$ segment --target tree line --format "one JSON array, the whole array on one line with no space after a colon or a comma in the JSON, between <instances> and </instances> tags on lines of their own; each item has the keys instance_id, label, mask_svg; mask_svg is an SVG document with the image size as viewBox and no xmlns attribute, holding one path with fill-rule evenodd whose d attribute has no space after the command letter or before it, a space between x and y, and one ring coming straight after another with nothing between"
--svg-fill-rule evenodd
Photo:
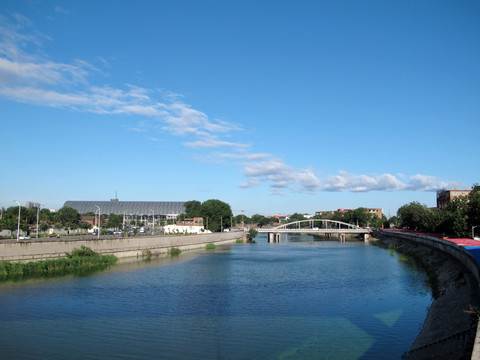
<instances>
[{"instance_id":1,"label":"tree line","mask_svg":"<svg viewBox=\"0 0 480 360\"><path fill-rule=\"evenodd\" d=\"M397 212L397 217L390 220L399 227L421 232L443 234L447 236L464 238L463 237L472 237L472 226L480 226L480 185L476 184L472 187L472 190L468 196L458 197L450 201L442 209L434 208L430 208L417 202L412 202L399 208Z\"/></svg>"},{"instance_id":2,"label":"tree line","mask_svg":"<svg viewBox=\"0 0 480 360\"><path fill-rule=\"evenodd\" d=\"M381 218L362 207L352 210L329 213L314 216L313 219L322 219L340 221L364 227L388 228L393 226L417 231L443 234L458 237L469 237L472 233L472 226L480 226L480 185L475 184L468 196L456 198L448 203L441 209L428 207L417 202L412 202L399 208L396 215L388 219L383 215ZM238 224L253 225L261 227L279 223L277 218L255 214L250 217L243 214L234 216L229 204L216 199L212 199L202 202L194 200L185 202L185 212L179 216L179 221L188 218L203 217L205 228L213 232L221 231L226 228L233 227ZM51 228L62 228L71 230L91 228L91 224L81 221L81 215L73 208L65 206L56 212L51 212L47 209L28 208L20 207L20 228L24 233L29 234L33 228L36 228L38 214L39 231L44 232ZM10 230L12 235L17 229L18 213L19 207L15 206L7 209L2 209L2 217L0 221L0 228ZM123 226L123 216L111 214L107 217L102 216L102 228L119 228ZM287 222L299 221L308 219L302 214L295 213L288 217ZM82 215L95 216L93 212ZM144 225L139 221L138 226Z\"/></svg>"}]
</instances>

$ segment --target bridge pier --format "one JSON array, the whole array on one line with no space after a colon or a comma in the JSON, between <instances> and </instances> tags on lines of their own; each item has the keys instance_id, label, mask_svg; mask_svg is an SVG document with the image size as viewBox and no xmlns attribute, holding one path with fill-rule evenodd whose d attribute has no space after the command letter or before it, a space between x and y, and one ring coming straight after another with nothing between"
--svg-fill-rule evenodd
<instances>
[{"instance_id":1,"label":"bridge pier","mask_svg":"<svg viewBox=\"0 0 480 360\"><path fill-rule=\"evenodd\" d=\"M281 234L279 233L268 233L268 243L279 243L281 238Z\"/></svg>"}]
</instances>

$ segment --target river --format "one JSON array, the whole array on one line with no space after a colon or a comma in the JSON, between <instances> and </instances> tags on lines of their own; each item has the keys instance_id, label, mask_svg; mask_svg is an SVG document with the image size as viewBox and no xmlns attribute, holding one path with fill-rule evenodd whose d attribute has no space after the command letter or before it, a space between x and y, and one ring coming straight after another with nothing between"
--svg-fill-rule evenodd
<instances>
[{"instance_id":1,"label":"river","mask_svg":"<svg viewBox=\"0 0 480 360\"><path fill-rule=\"evenodd\" d=\"M255 244L238 244L219 247L212 251L186 252L177 257L121 263L104 272L84 277L72 277L4 283L0 285L0 358L5 359L400 359L410 347L420 330L432 299L426 276L410 259L386 249L359 242L325 241L310 235L282 235L282 243L268 244L265 236L259 235Z\"/></svg>"}]
</instances>

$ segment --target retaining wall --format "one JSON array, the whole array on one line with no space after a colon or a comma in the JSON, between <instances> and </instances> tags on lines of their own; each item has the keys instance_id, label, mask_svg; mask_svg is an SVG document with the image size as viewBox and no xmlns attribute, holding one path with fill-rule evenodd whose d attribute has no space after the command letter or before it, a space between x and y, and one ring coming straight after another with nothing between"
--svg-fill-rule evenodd
<instances>
[{"instance_id":1,"label":"retaining wall","mask_svg":"<svg viewBox=\"0 0 480 360\"><path fill-rule=\"evenodd\" d=\"M166 253L170 248L175 247L183 250L187 250L204 247L206 244L213 243L218 245L222 244L233 243L238 239L242 239L243 233L239 231L234 232L224 232L220 233L166 236L138 237L134 237L103 239L91 239L79 240L67 239L29 240L0 242L0 260L17 261L27 261L63 257L66 252L70 252L75 248L79 248L83 245L100 254L112 254L118 257L132 257L142 255L142 251L149 251L153 254L157 254Z\"/></svg>"},{"instance_id":2,"label":"retaining wall","mask_svg":"<svg viewBox=\"0 0 480 360\"><path fill-rule=\"evenodd\" d=\"M379 230L379 233L385 236L400 238L414 242L443 252L457 260L472 274L476 281L478 286L480 286L480 267L474 256L467 250L463 247L449 241L430 236L397 231Z\"/></svg>"},{"instance_id":3,"label":"retaining wall","mask_svg":"<svg viewBox=\"0 0 480 360\"><path fill-rule=\"evenodd\" d=\"M474 256L467 250L464 247L448 241L426 235L414 234L406 232L380 230L378 231L381 235L403 239L436 249L445 253L457 260L470 272L475 280L478 288L480 286L480 268L478 263ZM480 360L480 325L477 329L474 343L474 347L471 356L471 360Z\"/></svg>"}]
</instances>

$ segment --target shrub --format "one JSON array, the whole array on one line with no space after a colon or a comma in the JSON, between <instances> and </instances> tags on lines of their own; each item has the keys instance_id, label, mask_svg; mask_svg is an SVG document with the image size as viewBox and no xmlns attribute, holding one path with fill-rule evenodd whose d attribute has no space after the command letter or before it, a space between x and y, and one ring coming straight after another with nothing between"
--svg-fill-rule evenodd
<instances>
[{"instance_id":1,"label":"shrub","mask_svg":"<svg viewBox=\"0 0 480 360\"><path fill-rule=\"evenodd\" d=\"M208 244L207 244L205 248L207 249L205 250L212 250L216 248L216 245L212 243Z\"/></svg>"},{"instance_id":2,"label":"shrub","mask_svg":"<svg viewBox=\"0 0 480 360\"><path fill-rule=\"evenodd\" d=\"M166 252L170 255L173 256L179 255L181 252L182 251L178 248L173 247L171 248Z\"/></svg>"},{"instance_id":3,"label":"shrub","mask_svg":"<svg viewBox=\"0 0 480 360\"><path fill-rule=\"evenodd\" d=\"M91 271L102 270L116 263L118 259L113 255L101 255L94 252L89 248L83 246L79 249L74 249L71 253L67 253L65 258L50 259L24 263L16 262L0 261L0 280L19 279L30 277L63 275L73 273L79 273L84 274Z\"/></svg>"}]
</instances>

